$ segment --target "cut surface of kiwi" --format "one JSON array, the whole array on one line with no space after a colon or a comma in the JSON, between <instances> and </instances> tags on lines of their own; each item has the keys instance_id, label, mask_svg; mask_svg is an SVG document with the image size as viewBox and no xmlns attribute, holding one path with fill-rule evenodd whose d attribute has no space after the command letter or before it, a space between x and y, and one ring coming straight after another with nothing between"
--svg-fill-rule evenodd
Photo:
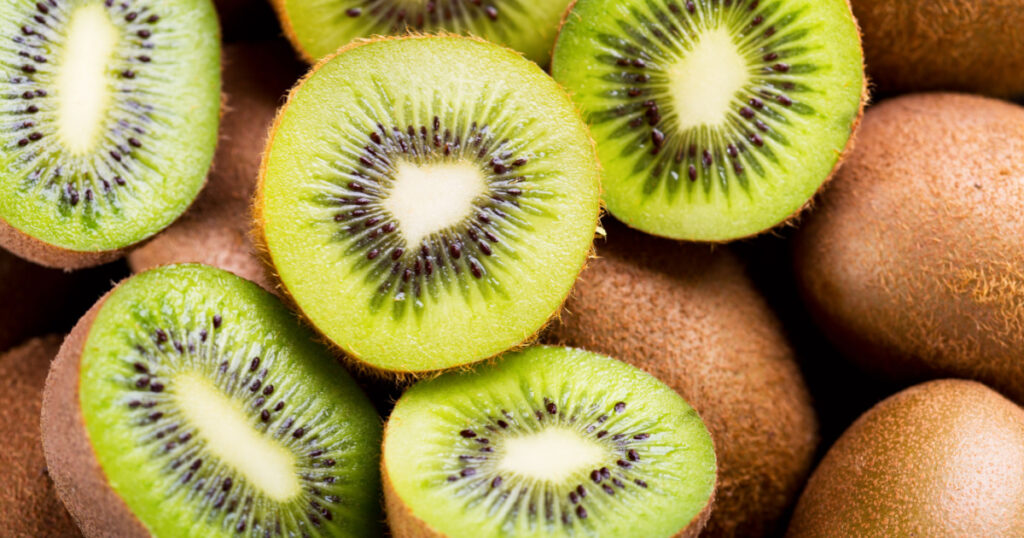
<instances>
[{"instance_id":1,"label":"cut surface of kiwi","mask_svg":"<svg viewBox=\"0 0 1024 538\"><path fill-rule=\"evenodd\" d=\"M290 296L316 328L352 356L380 370L408 372L435 370L485 359L519 344L536 333L564 301L590 250L599 214L599 175L596 156L586 128L565 92L536 66L506 48L472 38L419 36L360 43L319 64L294 91L277 119L264 157L256 203L256 220L271 262Z\"/></svg>"},{"instance_id":2,"label":"cut surface of kiwi","mask_svg":"<svg viewBox=\"0 0 1024 538\"><path fill-rule=\"evenodd\" d=\"M66 341L48 379L43 412L44 447L59 494L88 535L112 533L119 536L365 536L378 530L380 422L369 402L345 371L276 298L252 283L218 269L197 265L170 266L145 272L122 283L86 315Z\"/></svg>"},{"instance_id":3,"label":"cut surface of kiwi","mask_svg":"<svg viewBox=\"0 0 1024 538\"><path fill-rule=\"evenodd\" d=\"M655 235L687 240L724 241L756 234L782 222L804 206L837 166L860 116L866 87L858 29L845 0L578 0L568 14L554 49L552 76L570 90L591 126L604 168L604 198L610 213L630 226Z\"/></svg>"},{"instance_id":4,"label":"cut surface of kiwi","mask_svg":"<svg viewBox=\"0 0 1024 538\"><path fill-rule=\"evenodd\" d=\"M0 10L0 85L3 137L0 146L0 243L20 255L46 265L74 268L110 260L102 254L116 252L153 235L182 214L201 189L214 150L220 103L219 30L210 0L135 1L21 0L4 3Z\"/></svg>"},{"instance_id":5,"label":"cut surface of kiwi","mask_svg":"<svg viewBox=\"0 0 1024 538\"><path fill-rule=\"evenodd\" d=\"M716 463L710 435L696 412L677 393L644 372L609 357L571 348L537 347L505 356L467 372L451 372L411 387L396 405L386 427L382 467L384 476L389 525L396 536L619 536L654 537L697 534L710 508L715 485Z\"/></svg>"},{"instance_id":6,"label":"cut surface of kiwi","mask_svg":"<svg viewBox=\"0 0 1024 538\"><path fill-rule=\"evenodd\" d=\"M357 39L380 35L394 35L409 32L448 32L476 36L505 45L523 53L526 57L542 65L548 63L560 20L570 0L272 0L285 33L300 53L310 61L320 58Z\"/></svg>"}]
</instances>

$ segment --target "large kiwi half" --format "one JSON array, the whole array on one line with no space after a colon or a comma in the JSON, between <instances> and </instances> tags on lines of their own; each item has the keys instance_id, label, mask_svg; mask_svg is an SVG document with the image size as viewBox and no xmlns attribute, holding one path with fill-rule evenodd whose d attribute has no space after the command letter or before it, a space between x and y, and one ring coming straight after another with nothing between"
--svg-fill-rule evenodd
<instances>
[{"instance_id":1,"label":"large kiwi half","mask_svg":"<svg viewBox=\"0 0 1024 538\"><path fill-rule=\"evenodd\" d=\"M4 3L0 11L0 84L3 138L0 147L0 245L21 256L44 265L70 269L99 264L117 258L125 248L150 237L182 214L200 191L214 151L220 103L219 31L211 0L93 0L17 0Z\"/></svg>"},{"instance_id":2,"label":"large kiwi half","mask_svg":"<svg viewBox=\"0 0 1024 538\"><path fill-rule=\"evenodd\" d=\"M352 356L382 371L414 372L440 369L484 359L520 344L538 331L564 301L590 250L599 215L599 174L595 152L586 128L565 92L534 64L498 45L465 37L414 36L358 43L321 62L293 91L275 123L263 161L256 202L257 224L274 267L289 295L316 328Z\"/></svg>"},{"instance_id":3,"label":"large kiwi half","mask_svg":"<svg viewBox=\"0 0 1024 538\"><path fill-rule=\"evenodd\" d=\"M378 530L380 421L369 402L336 360L296 323L291 313L273 296L252 283L221 270L199 265L178 265L153 270L126 280L93 307L65 341L47 380L42 415L45 456L59 494L87 536L211 537L216 536L366 536Z\"/></svg>"},{"instance_id":4,"label":"large kiwi half","mask_svg":"<svg viewBox=\"0 0 1024 538\"><path fill-rule=\"evenodd\" d=\"M695 536L700 530L712 505L716 468L711 438L697 413L671 389L645 373L612 358L571 348L538 347L509 355L469 372L453 372L415 385L398 401L386 427L382 464L389 524L396 537L598 536L641 537Z\"/></svg>"},{"instance_id":5,"label":"large kiwi half","mask_svg":"<svg viewBox=\"0 0 1024 538\"><path fill-rule=\"evenodd\" d=\"M477 36L503 44L523 53L528 58L542 65L547 65L561 18L571 0L334 0L272 0L285 33L302 56L311 62L329 54L358 38L414 32L450 32Z\"/></svg>"},{"instance_id":6,"label":"large kiwi half","mask_svg":"<svg viewBox=\"0 0 1024 538\"><path fill-rule=\"evenodd\" d=\"M785 220L805 205L838 165L859 120L866 92L859 32L846 0L578 0L568 13L555 47L551 73L571 91L592 127L604 169L604 197L610 213L629 225L655 235L688 240L723 241L756 234Z\"/></svg>"}]
</instances>

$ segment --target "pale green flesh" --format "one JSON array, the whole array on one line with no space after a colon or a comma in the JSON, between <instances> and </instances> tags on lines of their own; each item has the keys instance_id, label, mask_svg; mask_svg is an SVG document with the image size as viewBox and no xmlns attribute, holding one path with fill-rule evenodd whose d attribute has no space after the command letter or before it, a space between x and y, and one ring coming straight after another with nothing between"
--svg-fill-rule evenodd
<instances>
[{"instance_id":1,"label":"pale green flesh","mask_svg":"<svg viewBox=\"0 0 1024 538\"><path fill-rule=\"evenodd\" d=\"M604 197L610 213L627 224L652 234L687 240L722 241L753 235L782 222L803 206L830 175L848 142L859 113L864 85L863 63L858 30L845 0L739 0L726 7L722 2L694 1L691 15L684 0L634 1L578 0L555 46L552 75L569 89L590 123L602 162ZM666 136L664 145L656 150L654 128ZM712 166L705 163L702 148L711 148ZM657 115L648 114L648 100L658 105Z\"/></svg>"},{"instance_id":2,"label":"pale green flesh","mask_svg":"<svg viewBox=\"0 0 1024 538\"><path fill-rule=\"evenodd\" d=\"M480 360L504 351L532 336L555 312L568 293L590 249L599 210L597 163L587 132L565 93L534 65L495 45L465 38L449 37L379 41L349 50L320 67L295 94L283 112L267 154L259 195L262 229L274 267L299 308L322 333L353 356L380 369L402 371L435 370ZM363 148L373 144L371 135L385 138L376 152L392 151L391 164L368 170L359 160L379 161ZM448 228L427 232L460 216L477 230L473 239ZM490 158L509 152L503 176L493 172ZM477 137L486 141L486 156L480 159L474 145L453 143ZM445 130L454 146L449 157L443 156ZM422 186L431 182L446 190L433 196ZM455 240L462 241L458 258L449 254ZM400 154L398 143L417 148ZM482 177L490 189L478 195ZM405 135L410 125L416 136ZM418 248L415 238L426 237Z\"/></svg>"},{"instance_id":3,"label":"pale green flesh","mask_svg":"<svg viewBox=\"0 0 1024 538\"><path fill-rule=\"evenodd\" d=\"M501 357L497 362L466 372L450 373L414 386L399 400L386 426L383 470L397 496L415 517L442 535L452 537L563 536L668 537L686 529L710 500L715 484L716 462L710 436L697 414L675 392L647 374L609 357L567 348L539 347ZM590 474L605 467L609 475L596 482Z\"/></svg>"},{"instance_id":4,"label":"pale green flesh","mask_svg":"<svg viewBox=\"0 0 1024 538\"><path fill-rule=\"evenodd\" d=\"M70 0L38 2L21 0L0 6L0 33L4 46L0 48L0 113L7 133L0 142L0 218L19 231L42 242L73 251L94 252L120 249L138 242L165 228L186 210L201 189L213 155L220 110L220 51L218 22L210 0L140 1L106 7L102 1Z\"/></svg>"},{"instance_id":5,"label":"pale green flesh","mask_svg":"<svg viewBox=\"0 0 1024 538\"><path fill-rule=\"evenodd\" d=\"M220 270L200 265L179 265L145 272L119 285L104 302L89 331L81 359L80 400L87 434L108 482L142 524L156 537L261 536L280 522L284 530L316 536L363 536L378 531L379 460L380 420L354 381L274 297L251 283ZM261 419L261 410L268 411L268 420ZM224 477L234 481L225 488Z\"/></svg>"}]
</instances>

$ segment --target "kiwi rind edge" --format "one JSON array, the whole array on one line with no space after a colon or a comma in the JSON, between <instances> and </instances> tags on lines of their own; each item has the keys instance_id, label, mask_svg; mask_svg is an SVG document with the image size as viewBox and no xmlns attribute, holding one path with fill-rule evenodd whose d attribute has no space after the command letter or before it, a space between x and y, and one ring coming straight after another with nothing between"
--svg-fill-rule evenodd
<instances>
[{"instance_id":1,"label":"kiwi rind edge","mask_svg":"<svg viewBox=\"0 0 1024 538\"><path fill-rule=\"evenodd\" d=\"M84 269L112 262L122 257L125 253L125 249L92 252L71 250L44 242L24 233L0 218L0 244L3 248L24 259L45 267L68 270Z\"/></svg>"}]
</instances>

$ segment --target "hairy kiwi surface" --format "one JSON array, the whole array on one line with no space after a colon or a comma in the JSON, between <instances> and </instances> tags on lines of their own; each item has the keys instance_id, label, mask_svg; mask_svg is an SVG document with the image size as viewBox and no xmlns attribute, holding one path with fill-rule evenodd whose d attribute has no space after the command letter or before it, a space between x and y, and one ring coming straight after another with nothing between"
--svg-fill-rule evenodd
<instances>
[{"instance_id":1,"label":"hairy kiwi surface","mask_svg":"<svg viewBox=\"0 0 1024 538\"><path fill-rule=\"evenodd\" d=\"M416 36L380 39L349 46L320 64L294 89L275 122L262 166L256 201L257 226L277 275L301 311L321 333L362 363L387 372L418 372L441 369L482 360L520 344L536 333L563 303L591 248L599 211L599 174L595 152L585 126L563 89L537 67L512 51L478 39L453 36Z\"/></svg>"},{"instance_id":2,"label":"hairy kiwi surface","mask_svg":"<svg viewBox=\"0 0 1024 538\"><path fill-rule=\"evenodd\" d=\"M922 94L885 101L868 113L855 151L798 234L794 258L798 280L807 303L826 332L856 362L901 381L950 376L979 379L1021 403L1024 397L1024 224L1019 210L1024 204L1024 108L992 99L951 94Z\"/></svg>"},{"instance_id":3,"label":"hairy kiwi surface","mask_svg":"<svg viewBox=\"0 0 1024 538\"><path fill-rule=\"evenodd\" d=\"M3 523L5 537L74 537L80 535L74 523L57 496L47 471L40 438L39 417L44 385L51 361L56 355L62 339L56 335L32 340L0 356L0 464L4 471L4 487L0 489L0 519Z\"/></svg>"},{"instance_id":4,"label":"hairy kiwi surface","mask_svg":"<svg viewBox=\"0 0 1024 538\"><path fill-rule=\"evenodd\" d=\"M1024 536L1024 410L980 383L958 380L940 380L913 387L883 401L859 418L837 441L814 472L798 504L787 535L793 538L847 536L878 538L897 536Z\"/></svg>"},{"instance_id":5,"label":"hairy kiwi surface","mask_svg":"<svg viewBox=\"0 0 1024 538\"><path fill-rule=\"evenodd\" d=\"M220 140L207 186L190 210L169 229L129 254L128 260L133 270L138 272L169 263L200 262L227 270L271 290L275 288L249 238L252 227L250 208L268 128L289 87L301 76L301 69L285 44L267 42L227 45L224 51L224 88L227 96L225 113L221 121Z\"/></svg>"},{"instance_id":6,"label":"hairy kiwi surface","mask_svg":"<svg viewBox=\"0 0 1024 538\"><path fill-rule=\"evenodd\" d=\"M711 439L697 412L668 387L639 370L614 359L586 351L554 347L537 347L499 357L494 363L420 382L402 395L386 426L382 465L389 525L395 536L495 537L500 536L594 536L641 537L695 536L704 523L715 492L715 456Z\"/></svg>"},{"instance_id":7,"label":"hairy kiwi surface","mask_svg":"<svg viewBox=\"0 0 1024 538\"><path fill-rule=\"evenodd\" d=\"M126 248L155 234L183 213L201 189L214 150L220 100L219 32L211 0L135 1L92 0L18 0L4 3L0 10L0 83L3 140L0 144L0 246L42 265L73 269L115 260Z\"/></svg>"},{"instance_id":8,"label":"hairy kiwi surface","mask_svg":"<svg viewBox=\"0 0 1024 538\"><path fill-rule=\"evenodd\" d=\"M715 442L719 468L718 493L704 536L764 536L776 531L810 470L818 439L818 423L807 389L781 326L730 251L679 244L641 234L607 222L608 241L598 241L597 256L583 272L561 316L544 337L545 342L561 343L615 356L650 373L677 391L699 411Z\"/></svg>"},{"instance_id":9,"label":"hairy kiwi surface","mask_svg":"<svg viewBox=\"0 0 1024 538\"><path fill-rule=\"evenodd\" d=\"M43 402L42 429L47 462L60 496L87 536L209 537L214 536L365 536L378 532L380 421L366 398L328 352L318 345L276 298L253 284L221 270L196 264L169 266L139 274L117 286L82 319L65 342L48 376Z\"/></svg>"},{"instance_id":10,"label":"hairy kiwi surface","mask_svg":"<svg viewBox=\"0 0 1024 538\"><path fill-rule=\"evenodd\" d=\"M838 166L860 117L866 92L859 32L846 0L578 0L567 14L553 53L552 74L570 90L592 128L603 166L604 199L610 212L626 224L651 234L686 240L725 241L756 234L780 223L802 208Z\"/></svg>"}]
</instances>

